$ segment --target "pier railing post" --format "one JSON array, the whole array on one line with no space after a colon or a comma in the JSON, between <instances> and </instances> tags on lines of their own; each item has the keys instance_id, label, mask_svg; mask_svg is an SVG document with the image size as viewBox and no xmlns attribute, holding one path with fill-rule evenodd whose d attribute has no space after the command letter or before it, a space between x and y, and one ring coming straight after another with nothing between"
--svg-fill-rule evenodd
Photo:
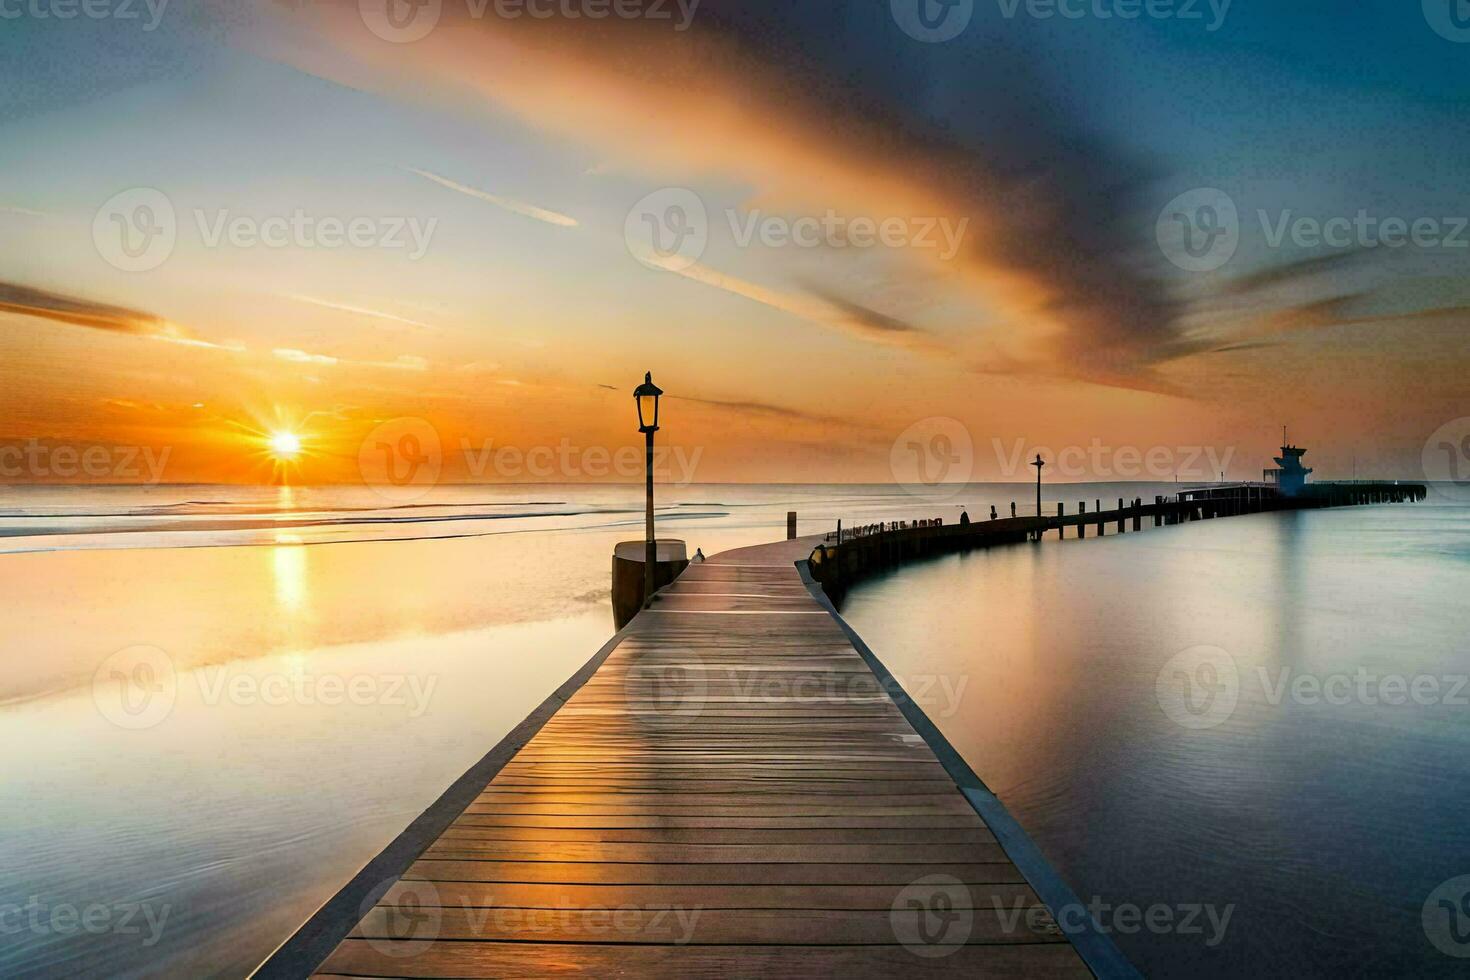
<instances>
[{"instance_id":1,"label":"pier railing post","mask_svg":"<svg viewBox=\"0 0 1470 980\"><path fill-rule=\"evenodd\" d=\"M1059 540L1065 540L1065 526L1062 521L1065 515L1065 504L1058 501L1057 508L1058 526Z\"/></svg>"},{"instance_id":2,"label":"pier railing post","mask_svg":"<svg viewBox=\"0 0 1470 980\"><path fill-rule=\"evenodd\" d=\"M1079 511L1080 519L1078 527L1078 539L1085 539L1086 535L1086 503L1083 501L1079 503Z\"/></svg>"}]
</instances>

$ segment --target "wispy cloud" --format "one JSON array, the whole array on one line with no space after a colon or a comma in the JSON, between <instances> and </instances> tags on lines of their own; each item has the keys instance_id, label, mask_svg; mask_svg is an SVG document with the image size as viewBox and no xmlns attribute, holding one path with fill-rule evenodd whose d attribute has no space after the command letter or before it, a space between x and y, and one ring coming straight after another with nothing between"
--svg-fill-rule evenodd
<instances>
[{"instance_id":1,"label":"wispy cloud","mask_svg":"<svg viewBox=\"0 0 1470 980\"><path fill-rule=\"evenodd\" d=\"M880 340L892 339L897 334L909 342L917 342L919 338L927 335L928 331L907 321L844 297L829 289L817 286L807 286L808 291L842 313L847 323L860 332L865 332Z\"/></svg>"},{"instance_id":2,"label":"wispy cloud","mask_svg":"<svg viewBox=\"0 0 1470 980\"><path fill-rule=\"evenodd\" d=\"M1288 335L1341 328L1375 325L1404 325L1470 319L1470 305L1427 307L1413 310L1383 309L1380 296L1372 291L1353 291L1292 303L1278 303L1231 319L1218 326L1183 340L1171 348L1160 352L1159 362L1174 360L1197 354L1212 354L1269 348L1284 344ZM1284 281L1273 276L1268 278L1267 286ZM1323 262L1317 269L1335 266L1337 262Z\"/></svg>"},{"instance_id":3,"label":"wispy cloud","mask_svg":"<svg viewBox=\"0 0 1470 980\"><path fill-rule=\"evenodd\" d=\"M1269 289L1335 271L1364 257L1368 253L1359 247L1325 253L1269 266L1254 272L1233 279L1224 284L1223 292L1228 295L1240 295Z\"/></svg>"},{"instance_id":4,"label":"wispy cloud","mask_svg":"<svg viewBox=\"0 0 1470 980\"><path fill-rule=\"evenodd\" d=\"M559 227L577 227L580 223L572 217L505 196L494 194L462 184L437 174L416 168L403 168L409 172L460 193L495 205L505 210Z\"/></svg>"},{"instance_id":5,"label":"wispy cloud","mask_svg":"<svg viewBox=\"0 0 1470 980\"><path fill-rule=\"evenodd\" d=\"M833 416L814 413L775 404L750 400L729 400L711 399L688 396L668 395L669 400L691 403L742 416L757 416L792 421L867 430L877 428L867 423Z\"/></svg>"},{"instance_id":6,"label":"wispy cloud","mask_svg":"<svg viewBox=\"0 0 1470 980\"><path fill-rule=\"evenodd\" d=\"M670 272L823 326L837 329L863 339L905 347L927 353L939 353L944 348L932 334L896 318L890 317L848 300L814 291L802 294L783 291L719 272L699 263L684 267L674 264L663 266Z\"/></svg>"},{"instance_id":7,"label":"wispy cloud","mask_svg":"<svg viewBox=\"0 0 1470 980\"><path fill-rule=\"evenodd\" d=\"M327 355L317 354L290 348L274 348L273 353L277 358L294 363L321 365L335 365L340 362L337 358Z\"/></svg>"},{"instance_id":8,"label":"wispy cloud","mask_svg":"<svg viewBox=\"0 0 1470 980\"><path fill-rule=\"evenodd\" d=\"M0 312L183 346L239 353L246 349L239 344L221 344L199 338L186 328L156 315L135 309L107 304L18 284L0 281Z\"/></svg>"},{"instance_id":9,"label":"wispy cloud","mask_svg":"<svg viewBox=\"0 0 1470 980\"><path fill-rule=\"evenodd\" d=\"M56 293L15 283L0 282L0 311L105 331L145 336L183 335L182 329L153 314L134 309L100 303L83 298Z\"/></svg>"},{"instance_id":10,"label":"wispy cloud","mask_svg":"<svg viewBox=\"0 0 1470 980\"><path fill-rule=\"evenodd\" d=\"M275 348L272 352L276 358L293 363L320 366L339 366L422 372L429 368L429 362L424 358L412 355L400 355L392 361L373 361L353 360L292 348Z\"/></svg>"},{"instance_id":11,"label":"wispy cloud","mask_svg":"<svg viewBox=\"0 0 1470 980\"><path fill-rule=\"evenodd\" d=\"M293 300L327 309L354 314L420 328L434 329L431 324L384 311L311 297L298 294L286 294Z\"/></svg>"}]
</instances>

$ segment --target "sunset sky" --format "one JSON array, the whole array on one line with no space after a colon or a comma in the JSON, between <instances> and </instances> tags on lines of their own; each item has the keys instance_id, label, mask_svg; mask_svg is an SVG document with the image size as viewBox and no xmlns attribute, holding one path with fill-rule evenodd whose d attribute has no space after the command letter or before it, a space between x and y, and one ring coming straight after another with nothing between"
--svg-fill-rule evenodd
<instances>
[{"instance_id":1,"label":"sunset sky","mask_svg":"<svg viewBox=\"0 0 1470 980\"><path fill-rule=\"evenodd\" d=\"M364 438L389 419L424 419L445 444L444 479L470 479L458 446L636 446L631 390L648 370L668 393L662 441L701 450L699 481L890 481L894 439L924 418L954 418L974 439L974 479L1011 479L996 445L1232 448L1231 477L1257 477L1286 424L1325 476L1417 477L1424 440L1470 403L1469 49L1412 2L1369 2L1346 23L1339 2L1233 3L1221 20L1202 2L1203 19L1033 18L997 0L977 0L967 29L941 44L912 38L887 0L706 1L666 19L507 18L450 0L424 38L387 41L355 0L174 2L130 20L21 16L0 25L0 443L169 447L169 482L268 480L270 434L298 433L304 448L293 481L353 482ZM1173 201L1202 187L1222 191L1238 212L1238 249L1218 267L1193 272L1161 234ZM933 242L787 244L741 238L752 220L828 217L930 231ZM706 212L697 259L659 262L639 247L642 210L693 195ZM119 251L118 211L155 229L173 211L168 254ZM1289 230L1300 217L1355 230L1327 243ZM294 222L283 248L251 241L249 233ZM358 242L335 242L321 221L359 228ZM1389 218L1420 231L1394 243Z\"/></svg>"}]
</instances>

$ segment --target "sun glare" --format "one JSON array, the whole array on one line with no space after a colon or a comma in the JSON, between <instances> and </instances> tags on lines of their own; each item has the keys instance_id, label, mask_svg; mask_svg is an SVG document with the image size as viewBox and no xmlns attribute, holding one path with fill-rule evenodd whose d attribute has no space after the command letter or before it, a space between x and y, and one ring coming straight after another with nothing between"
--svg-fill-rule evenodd
<instances>
[{"instance_id":1,"label":"sun glare","mask_svg":"<svg viewBox=\"0 0 1470 980\"><path fill-rule=\"evenodd\" d=\"M292 460L299 456L302 450L301 438L292 432L274 432L269 438L268 443L271 454L278 460Z\"/></svg>"}]
</instances>

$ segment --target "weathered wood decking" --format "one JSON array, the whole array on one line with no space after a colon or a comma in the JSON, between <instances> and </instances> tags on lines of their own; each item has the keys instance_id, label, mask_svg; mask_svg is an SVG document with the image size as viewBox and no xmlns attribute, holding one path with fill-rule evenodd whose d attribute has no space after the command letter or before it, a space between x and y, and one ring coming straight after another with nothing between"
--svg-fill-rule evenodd
<instances>
[{"instance_id":1,"label":"weathered wood decking","mask_svg":"<svg viewBox=\"0 0 1470 980\"><path fill-rule=\"evenodd\" d=\"M604 661L418 856L317 968L318 976L365 977L734 976L1090 976L1090 971L927 741L916 731L841 625L807 589L792 562L812 550L811 538L717 556L691 568L628 627Z\"/></svg>"}]
</instances>

